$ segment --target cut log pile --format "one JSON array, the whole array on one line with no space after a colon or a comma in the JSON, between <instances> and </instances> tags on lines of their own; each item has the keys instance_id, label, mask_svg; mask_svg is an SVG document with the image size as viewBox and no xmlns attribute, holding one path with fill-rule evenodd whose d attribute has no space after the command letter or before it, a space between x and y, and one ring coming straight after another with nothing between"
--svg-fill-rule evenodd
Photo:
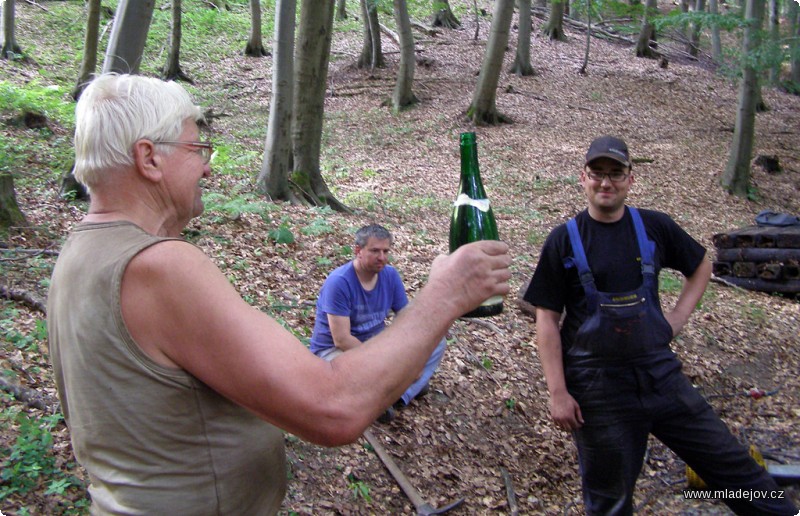
<instances>
[{"instance_id":1,"label":"cut log pile","mask_svg":"<svg viewBox=\"0 0 800 516\"><path fill-rule=\"evenodd\" d=\"M716 259L713 263L713 274L722 280L749 290L790 294L800 294L800 225L781 227L770 227L753 226L714 235L712 240L716 248Z\"/></svg>"}]
</instances>

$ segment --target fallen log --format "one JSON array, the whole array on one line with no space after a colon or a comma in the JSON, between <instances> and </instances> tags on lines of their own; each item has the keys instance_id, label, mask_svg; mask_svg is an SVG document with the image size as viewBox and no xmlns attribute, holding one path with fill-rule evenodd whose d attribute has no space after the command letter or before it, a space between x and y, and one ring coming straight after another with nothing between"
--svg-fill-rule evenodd
<instances>
[{"instance_id":1,"label":"fallen log","mask_svg":"<svg viewBox=\"0 0 800 516\"><path fill-rule=\"evenodd\" d=\"M753 262L733 262L732 267L733 276L741 278L751 278L756 276L756 264Z\"/></svg>"},{"instance_id":2,"label":"fallen log","mask_svg":"<svg viewBox=\"0 0 800 516\"><path fill-rule=\"evenodd\" d=\"M718 277L718 279L728 284L731 284L748 290L772 293L795 294L800 293L800 280L794 280L772 281L766 280L759 278L746 278L731 276Z\"/></svg>"},{"instance_id":3,"label":"fallen log","mask_svg":"<svg viewBox=\"0 0 800 516\"><path fill-rule=\"evenodd\" d=\"M712 271L713 275L718 276L727 276L732 275L732 267L730 262L718 261L714 261L712 265Z\"/></svg>"},{"instance_id":4,"label":"fallen log","mask_svg":"<svg viewBox=\"0 0 800 516\"><path fill-rule=\"evenodd\" d=\"M4 377L0 375L0 389L9 393L16 399L24 403L29 407L52 413L58 412L58 401L33 389L13 383Z\"/></svg>"},{"instance_id":5,"label":"fallen log","mask_svg":"<svg viewBox=\"0 0 800 516\"><path fill-rule=\"evenodd\" d=\"M712 242L718 249L743 247L748 248L754 247L767 248L800 248L800 226L772 227L749 226L748 227L726 233L720 233L712 236Z\"/></svg>"},{"instance_id":6,"label":"fallen log","mask_svg":"<svg viewBox=\"0 0 800 516\"><path fill-rule=\"evenodd\" d=\"M748 261L753 262L779 262L783 263L794 262L800 262L800 248L773 248L751 247L739 247L735 248L730 248L718 249L716 252L717 261L724 262Z\"/></svg>"},{"instance_id":7,"label":"fallen log","mask_svg":"<svg viewBox=\"0 0 800 516\"><path fill-rule=\"evenodd\" d=\"M756 269L757 269L756 273L759 278L766 280L777 280L781 279L783 266L779 263L769 262L764 263L758 263Z\"/></svg>"}]
</instances>

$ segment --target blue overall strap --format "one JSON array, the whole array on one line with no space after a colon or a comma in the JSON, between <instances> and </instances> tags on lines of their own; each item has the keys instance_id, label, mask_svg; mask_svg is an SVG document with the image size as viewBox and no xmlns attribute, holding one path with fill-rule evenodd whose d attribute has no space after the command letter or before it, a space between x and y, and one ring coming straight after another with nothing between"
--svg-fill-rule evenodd
<instances>
[{"instance_id":1,"label":"blue overall strap","mask_svg":"<svg viewBox=\"0 0 800 516\"><path fill-rule=\"evenodd\" d=\"M655 273L654 257L655 243L648 240L643 222L637 209L633 207L628 206L633 222L641 257L641 264L643 279L645 282L652 281L655 283L656 278Z\"/></svg>"},{"instance_id":2,"label":"blue overall strap","mask_svg":"<svg viewBox=\"0 0 800 516\"><path fill-rule=\"evenodd\" d=\"M587 300L587 306L591 308L594 307L597 301L597 289L595 285L593 276L589 267L575 217L567 221L567 227L573 252L572 263L576 266L580 281L584 289Z\"/></svg>"}]
</instances>

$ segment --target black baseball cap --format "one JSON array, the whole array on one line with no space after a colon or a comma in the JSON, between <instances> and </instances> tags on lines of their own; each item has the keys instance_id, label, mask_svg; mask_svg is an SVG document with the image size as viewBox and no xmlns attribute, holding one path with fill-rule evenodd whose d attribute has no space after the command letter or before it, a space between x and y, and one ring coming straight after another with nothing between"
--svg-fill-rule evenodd
<instances>
[{"instance_id":1,"label":"black baseball cap","mask_svg":"<svg viewBox=\"0 0 800 516\"><path fill-rule=\"evenodd\" d=\"M627 167L630 167L630 160L628 148L625 142L621 139L610 136L602 136L595 139L591 144L585 158L585 165L598 158L604 157L612 159Z\"/></svg>"}]
</instances>

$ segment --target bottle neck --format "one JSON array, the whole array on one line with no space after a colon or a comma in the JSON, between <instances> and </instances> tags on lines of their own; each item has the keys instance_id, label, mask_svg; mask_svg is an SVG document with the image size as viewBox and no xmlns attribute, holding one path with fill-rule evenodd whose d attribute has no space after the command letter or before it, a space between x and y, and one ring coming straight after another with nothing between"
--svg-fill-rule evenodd
<instances>
[{"instance_id":1,"label":"bottle neck","mask_svg":"<svg viewBox=\"0 0 800 516\"><path fill-rule=\"evenodd\" d=\"M477 152L477 145L475 142L467 143L461 143L461 174L459 191L466 194L473 199L486 199L486 194L480 176Z\"/></svg>"}]
</instances>

